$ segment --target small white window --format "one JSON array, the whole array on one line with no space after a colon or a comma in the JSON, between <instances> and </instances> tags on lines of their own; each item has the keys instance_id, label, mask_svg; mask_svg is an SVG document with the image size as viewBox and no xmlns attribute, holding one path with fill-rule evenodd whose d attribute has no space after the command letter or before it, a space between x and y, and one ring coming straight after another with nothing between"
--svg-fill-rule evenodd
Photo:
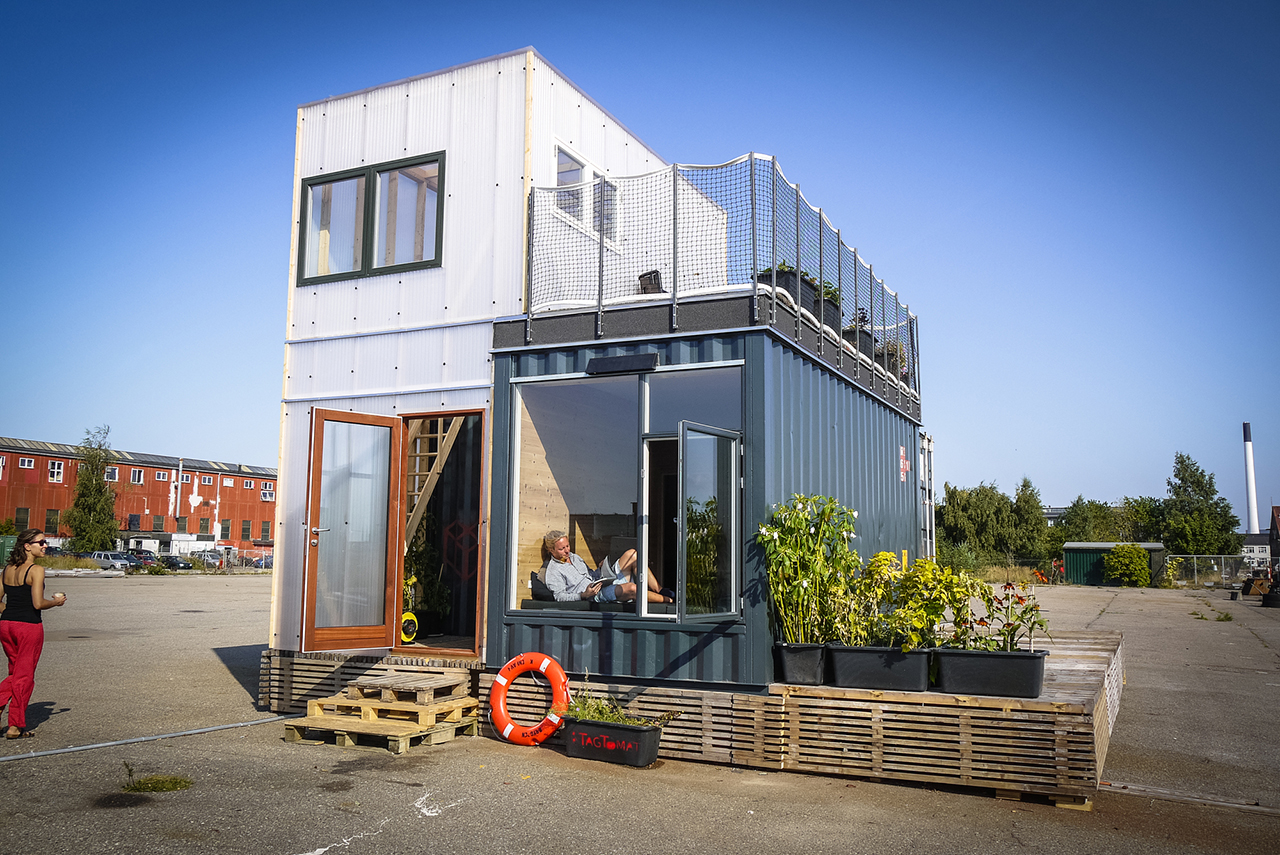
<instances>
[{"instance_id":1,"label":"small white window","mask_svg":"<svg viewBox=\"0 0 1280 855\"><path fill-rule=\"evenodd\" d=\"M155 471L155 481L164 482L168 480L168 473L163 471Z\"/></svg>"},{"instance_id":2,"label":"small white window","mask_svg":"<svg viewBox=\"0 0 1280 855\"><path fill-rule=\"evenodd\" d=\"M118 482L118 467L110 466L105 468L104 476L104 480L110 482Z\"/></svg>"},{"instance_id":3,"label":"small white window","mask_svg":"<svg viewBox=\"0 0 1280 855\"><path fill-rule=\"evenodd\" d=\"M131 469L131 484L143 484L145 472L141 469Z\"/></svg>"},{"instance_id":4,"label":"small white window","mask_svg":"<svg viewBox=\"0 0 1280 855\"><path fill-rule=\"evenodd\" d=\"M262 490L261 493L261 500L265 502L270 502L275 500L275 495L274 491Z\"/></svg>"},{"instance_id":5,"label":"small white window","mask_svg":"<svg viewBox=\"0 0 1280 855\"><path fill-rule=\"evenodd\" d=\"M222 486L229 487L234 487L234 478L227 477L223 479Z\"/></svg>"},{"instance_id":6,"label":"small white window","mask_svg":"<svg viewBox=\"0 0 1280 855\"><path fill-rule=\"evenodd\" d=\"M244 489L254 489L255 483L253 480L244 480L243 485Z\"/></svg>"},{"instance_id":7,"label":"small white window","mask_svg":"<svg viewBox=\"0 0 1280 855\"><path fill-rule=\"evenodd\" d=\"M190 473L183 473L181 476L181 483L188 484L192 482L192 477Z\"/></svg>"},{"instance_id":8,"label":"small white window","mask_svg":"<svg viewBox=\"0 0 1280 855\"><path fill-rule=\"evenodd\" d=\"M33 469L35 464L34 462L34 458L26 457L19 457L19 469Z\"/></svg>"},{"instance_id":9,"label":"small white window","mask_svg":"<svg viewBox=\"0 0 1280 855\"><path fill-rule=\"evenodd\" d=\"M209 486L213 485L213 476L209 475L202 475L201 478L201 484L204 485Z\"/></svg>"},{"instance_id":10,"label":"small white window","mask_svg":"<svg viewBox=\"0 0 1280 855\"><path fill-rule=\"evenodd\" d=\"M49 461L48 480L52 483L62 483L63 479L63 461Z\"/></svg>"},{"instance_id":11,"label":"small white window","mask_svg":"<svg viewBox=\"0 0 1280 855\"><path fill-rule=\"evenodd\" d=\"M270 491L274 490L273 482L268 481L264 481L262 484L262 489L265 490Z\"/></svg>"}]
</instances>

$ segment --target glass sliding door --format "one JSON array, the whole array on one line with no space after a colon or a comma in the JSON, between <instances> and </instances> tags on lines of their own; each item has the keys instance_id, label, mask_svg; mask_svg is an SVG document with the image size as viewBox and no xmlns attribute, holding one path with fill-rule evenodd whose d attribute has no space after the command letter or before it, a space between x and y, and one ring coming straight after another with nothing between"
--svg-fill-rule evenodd
<instances>
[{"instance_id":1,"label":"glass sliding door","mask_svg":"<svg viewBox=\"0 0 1280 855\"><path fill-rule=\"evenodd\" d=\"M679 439L679 531L682 536L677 555L678 578L678 612L681 620L721 620L735 616L738 610L737 554L739 537L737 528L739 484L738 434L682 420Z\"/></svg>"},{"instance_id":2,"label":"glass sliding door","mask_svg":"<svg viewBox=\"0 0 1280 855\"><path fill-rule=\"evenodd\" d=\"M393 646L399 603L397 587L401 519L400 484L402 422L395 418L316 409L314 413L307 540L304 642L305 650L357 649Z\"/></svg>"}]
</instances>

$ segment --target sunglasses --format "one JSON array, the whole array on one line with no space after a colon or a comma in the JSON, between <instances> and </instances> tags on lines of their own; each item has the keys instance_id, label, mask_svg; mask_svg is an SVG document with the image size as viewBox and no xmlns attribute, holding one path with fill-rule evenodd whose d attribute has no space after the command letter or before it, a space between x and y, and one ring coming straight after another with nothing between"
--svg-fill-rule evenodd
<instances>
[{"instance_id":1,"label":"sunglasses","mask_svg":"<svg viewBox=\"0 0 1280 855\"><path fill-rule=\"evenodd\" d=\"M46 546L47 542L46 540L34 540L30 542L34 545Z\"/></svg>"}]
</instances>

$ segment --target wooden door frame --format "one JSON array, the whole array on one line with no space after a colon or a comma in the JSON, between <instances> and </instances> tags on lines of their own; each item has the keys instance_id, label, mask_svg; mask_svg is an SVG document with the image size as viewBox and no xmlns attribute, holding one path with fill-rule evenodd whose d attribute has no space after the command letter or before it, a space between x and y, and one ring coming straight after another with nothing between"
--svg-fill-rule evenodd
<instances>
[{"instance_id":1,"label":"wooden door frame","mask_svg":"<svg viewBox=\"0 0 1280 855\"><path fill-rule=\"evenodd\" d=\"M484 643L486 631L488 525L489 478L491 447L489 409L473 408L401 415L404 439L401 462L402 483L401 496L406 496L409 447L409 424L412 420L479 416L481 441L480 458L481 465L477 541L477 597L475 621L476 630L473 649L432 647L426 649L468 656L479 656ZM399 563L397 581L402 590L404 574L404 554L407 547L407 506L401 510L401 533L398 547ZM426 645L418 643L408 645L401 641L397 621L397 630L394 636L397 654L408 654L423 650Z\"/></svg>"},{"instance_id":2,"label":"wooden door frame","mask_svg":"<svg viewBox=\"0 0 1280 855\"><path fill-rule=\"evenodd\" d=\"M346 650L392 648L398 639L401 598L400 588L403 572L403 541L404 519L402 507L405 428L401 417L314 408L311 414L311 444L308 461L309 466L307 508L304 532L304 565L302 639L302 651ZM312 528L319 519L320 484L323 468L323 425L325 421L382 426L390 429L387 541L386 545L388 566L385 581L383 634L377 637L366 627L315 628L315 595L317 591L317 546L311 546Z\"/></svg>"}]
</instances>

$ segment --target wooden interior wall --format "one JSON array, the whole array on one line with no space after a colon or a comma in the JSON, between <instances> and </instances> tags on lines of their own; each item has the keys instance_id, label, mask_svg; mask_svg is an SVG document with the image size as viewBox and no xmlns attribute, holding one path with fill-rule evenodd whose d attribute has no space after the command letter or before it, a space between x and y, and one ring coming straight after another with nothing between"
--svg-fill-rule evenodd
<instances>
[{"instance_id":1,"label":"wooden interior wall","mask_svg":"<svg viewBox=\"0 0 1280 855\"><path fill-rule=\"evenodd\" d=\"M537 430L527 411L522 406L520 414L520 433L518 499L518 518L517 541L513 546L516 556L518 579L527 580L529 573L540 568L544 560L542 541L547 532L552 530L571 531L569 510L548 462L546 452Z\"/></svg>"}]
</instances>

